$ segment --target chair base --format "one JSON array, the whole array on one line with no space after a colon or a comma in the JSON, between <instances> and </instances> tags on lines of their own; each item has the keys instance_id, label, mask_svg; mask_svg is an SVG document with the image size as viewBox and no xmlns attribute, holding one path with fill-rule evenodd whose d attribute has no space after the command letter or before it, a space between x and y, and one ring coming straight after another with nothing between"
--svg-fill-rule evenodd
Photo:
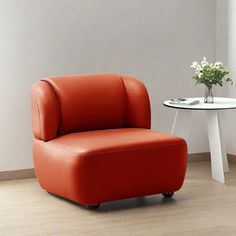
<instances>
[{"instance_id":1,"label":"chair base","mask_svg":"<svg viewBox=\"0 0 236 236\"><path fill-rule=\"evenodd\" d=\"M171 198L174 194L174 192L165 192L167 193L163 193L161 194L165 197L163 198Z\"/></svg>"},{"instance_id":2,"label":"chair base","mask_svg":"<svg viewBox=\"0 0 236 236\"><path fill-rule=\"evenodd\" d=\"M90 210L94 210L99 208L100 205L98 204L94 205L84 205L85 207L86 208Z\"/></svg>"},{"instance_id":3,"label":"chair base","mask_svg":"<svg viewBox=\"0 0 236 236\"><path fill-rule=\"evenodd\" d=\"M94 210L99 208L100 204L96 204L94 205L84 205L84 207L90 210ZM163 193L161 194L165 197L163 198L172 198L174 196L174 192L165 192L167 193Z\"/></svg>"}]
</instances>

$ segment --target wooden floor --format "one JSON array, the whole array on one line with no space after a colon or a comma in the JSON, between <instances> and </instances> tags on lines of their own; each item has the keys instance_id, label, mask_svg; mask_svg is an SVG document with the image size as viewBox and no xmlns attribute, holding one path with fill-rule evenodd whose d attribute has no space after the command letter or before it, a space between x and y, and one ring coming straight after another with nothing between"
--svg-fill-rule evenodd
<instances>
[{"instance_id":1,"label":"wooden floor","mask_svg":"<svg viewBox=\"0 0 236 236\"><path fill-rule=\"evenodd\" d=\"M45 236L46 235L94 235L104 236L127 235L140 235L144 236L149 235L195 235L199 236L204 235L236 235L236 163L230 163L230 173L226 173L226 184L221 184L211 179L210 167L210 163L206 161L199 162L190 162L188 166L187 174L185 183L182 189L176 193L174 198L169 200L163 199L161 195L156 195L143 198L133 199L103 204L97 211L90 211L70 202L53 196L42 190L35 179L4 181L0 182L0 236L35 235Z\"/></svg>"}]
</instances>

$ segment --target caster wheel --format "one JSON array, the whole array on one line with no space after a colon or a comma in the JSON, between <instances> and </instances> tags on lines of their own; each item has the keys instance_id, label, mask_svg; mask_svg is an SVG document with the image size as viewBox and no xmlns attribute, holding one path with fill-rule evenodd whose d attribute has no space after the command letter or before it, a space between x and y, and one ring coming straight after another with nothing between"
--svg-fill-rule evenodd
<instances>
[{"instance_id":1,"label":"caster wheel","mask_svg":"<svg viewBox=\"0 0 236 236\"><path fill-rule=\"evenodd\" d=\"M91 210L99 208L100 205L98 204L96 205L86 205L84 206L88 209L92 209Z\"/></svg>"},{"instance_id":2,"label":"caster wheel","mask_svg":"<svg viewBox=\"0 0 236 236\"><path fill-rule=\"evenodd\" d=\"M171 198L174 194L174 192L165 192L167 193L162 193L162 195L166 198Z\"/></svg>"}]
</instances>

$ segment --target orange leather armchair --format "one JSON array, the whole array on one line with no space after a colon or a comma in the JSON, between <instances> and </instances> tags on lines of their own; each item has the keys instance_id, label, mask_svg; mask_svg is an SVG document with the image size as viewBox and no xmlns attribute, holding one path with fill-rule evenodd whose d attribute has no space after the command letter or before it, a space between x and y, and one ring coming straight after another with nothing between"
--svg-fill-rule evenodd
<instances>
[{"instance_id":1,"label":"orange leather armchair","mask_svg":"<svg viewBox=\"0 0 236 236\"><path fill-rule=\"evenodd\" d=\"M181 188L185 177L187 149L186 142L181 138L150 130L150 105L147 91L144 85L139 81L132 77L113 74L89 75L49 77L35 83L32 87L32 120L34 137L33 144L33 157L36 176L42 188L49 192L90 207L97 207L100 203L108 201L161 193L166 197L171 197L173 193Z\"/></svg>"}]
</instances>

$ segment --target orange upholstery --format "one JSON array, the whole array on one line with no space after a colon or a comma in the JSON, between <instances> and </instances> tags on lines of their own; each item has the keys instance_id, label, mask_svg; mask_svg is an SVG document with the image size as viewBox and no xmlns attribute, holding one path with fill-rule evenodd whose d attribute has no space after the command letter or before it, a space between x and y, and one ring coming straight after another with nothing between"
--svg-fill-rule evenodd
<instances>
[{"instance_id":1,"label":"orange upholstery","mask_svg":"<svg viewBox=\"0 0 236 236\"><path fill-rule=\"evenodd\" d=\"M33 132L34 132L33 153L35 172L41 186L49 192L85 205L93 205L108 201L152 194L177 191L183 184L185 174L187 149L186 143L183 139L162 133L150 131L150 108L148 94L143 84L137 80L130 77L110 74L108 75L90 75L57 77L47 78L33 85L32 94Z\"/></svg>"},{"instance_id":2,"label":"orange upholstery","mask_svg":"<svg viewBox=\"0 0 236 236\"><path fill-rule=\"evenodd\" d=\"M57 134L57 130L59 125L60 115L60 110L57 98L55 92L52 87L48 84L42 81L39 81L34 84L32 88L32 94L31 92L32 102L32 118L33 130L35 138L40 139L47 141L56 138Z\"/></svg>"},{"instance_id":3,"label":"orange upholstery","mask_svg":"<svg viewBox=\"0 0 236 236\"><path fill-rule=\"evenodd\" d=\"M130 127L150 128L150 107L148 95L146 89L141 82L131 77L123 77L113 74L108 74L104 75L88 75L72 76L54 77L46 78L34 84L32 90L33 131L36 138L46 141L53 139L58 134L99 129Z\"/></svg>"}]
</instances>

